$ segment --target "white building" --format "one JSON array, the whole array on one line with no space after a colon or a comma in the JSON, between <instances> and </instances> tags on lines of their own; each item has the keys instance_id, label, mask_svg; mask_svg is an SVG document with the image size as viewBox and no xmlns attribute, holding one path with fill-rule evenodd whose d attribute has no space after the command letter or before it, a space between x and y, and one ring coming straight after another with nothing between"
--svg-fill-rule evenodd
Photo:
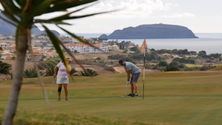
<instances>
[{"instance_id":1,"label":"white building","mask_svg":"<svg viewBox=\"0 0 222 125\"><path fill-rule=\"evenodd\" d=\"M76 53L95 53L108 52L108 51L105 45L99 44L91 44L94 45L96 48L97 46L100 50L97 49L88 45L84 44L65 44L66 48L68 48L71 52ZM103 51L100 51L101 50Z\"/></svg>"},{"instance_id":2,"label":"white building","mask_svg":"<svg viewBox=\"0 0 222 125\"><path fill-rule=\"evenodd\" d=\"M6 43L1 43L0 46L2 49L9 49L10 47L10 45Z\"/></svg>"}]
</instances>

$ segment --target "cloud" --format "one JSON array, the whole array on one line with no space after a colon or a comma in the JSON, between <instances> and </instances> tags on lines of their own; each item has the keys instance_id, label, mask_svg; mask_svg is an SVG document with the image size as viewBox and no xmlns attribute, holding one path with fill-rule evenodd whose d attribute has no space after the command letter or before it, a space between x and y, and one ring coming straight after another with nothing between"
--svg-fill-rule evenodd
<instances>
[{"instance_id":1,"label":"cloud","mask_svg":"<svg viewBox=\"0 0 222 125\"><path fill-rule=\"evenodd\" d=\"M175 13L177 14L169 15L163 15L159 17L168 18L176 18L189 17L195 17L195 15L190 13Z\"/></svg>"},{"instance_id":2,"label":"cloud","mask_svg":"<svg viewBox=\"0 0 222 125\"><path fill-rule=\"evenodd\" d=\"M179 6L178 4L168 3L164 3L160 0L117 0L111 0L107 1L103 0L104 1L100 1L97 5L91 7L80 13L79 14L87 13L88 12L92 13L97 12L107 11L121 9L120 11L114 12L111 13L98 16L100 18L122 18L135 18L137 17L142 18L146 18L152 16L155 11L167 11L172 9L173 8L178 8Z\"/></svg>"},{"instance_id":3,"label":"cloud","mask_svg":"<svg viewBox=\"0 0 222 125\"><path fill-rule=\"evenodd\" d=\"M120 19L135 18L148 18L153 16L157 16L155 14L155 12L164 12L169 11L173 9L181 7L178 5L180 4L169 3L165 3L161 1L163 0L100 0L98 3L86 9L72 15L82 15L92 13L108 11L114 10L118 10L120 11L112 12L107 14L103 14L98 16L91 17L98 19L98 18L103 19L111 19L116 18ZM43 15L42 15L36 18L47 19L63 14L63 12L52 13ZM70 11L74 10L77 8L73 9L75 8L68 10Z\"/></svg>"}]
</instances>

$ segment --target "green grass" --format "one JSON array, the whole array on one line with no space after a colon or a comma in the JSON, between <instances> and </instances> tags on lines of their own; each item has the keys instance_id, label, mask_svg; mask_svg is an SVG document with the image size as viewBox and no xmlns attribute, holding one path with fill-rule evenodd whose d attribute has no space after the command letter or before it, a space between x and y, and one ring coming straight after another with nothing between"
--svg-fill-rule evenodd
<instances>
[{"instance_id":1,"label":"green grass","mask_svg":"<svg viewBox=\"0 0 222 125\"><path fill-rule=\"evenodd\" d=\"M190 64L184 64L188 67L200 67L204 65L202 65Z\"/></svg>"},{"instance_id":2,"label":"green grass","mask_svg":"<svg viewBox=\"0 0 222 125\"><path fill-rule=\"evenodd\" d=\"M96 77L74 77L75 81L71 81L68 87L69 91L69 101L65 101L64 98L58 102L57 99L57 86L55 85L53 89L53 95L49 95L52 82L52 77L45 77L43 78L50 102L50 106L52 107L53 115L52 115L45 101L41 87L37 79L24 79L24 84L22 87L19 99L18 109L14 121L15 125L25 124L26 125L43 125L41 124L60 125L64 124L83 125L152 125L221 125L222 123L221 116L222 118L222 72L209 71L205 72L196 71L194 72L173 72L149 74L146 75L145 86L145 99L142 98L142 78L141 76L138 83L139 101L135 98L121 98L120 96L124 94L126 85L126 78L125 74L114 74L100 75ZM0 83L0 121L2 119L6 105L7 105L11 81ZM62 89L62 98L64 96L64 92ZM130 89L128 88L128 94Z\"/></svg>"},{"instance_id":3,"label":"green grass","mask_svg":"<svg viewBox=\"0 0 222 125\"><path fill-rule=\"evenodd\" d=\"M222 71L222 66L219 66L215 68L210 70L211 71Z\"/></svg>"}]
</instances>

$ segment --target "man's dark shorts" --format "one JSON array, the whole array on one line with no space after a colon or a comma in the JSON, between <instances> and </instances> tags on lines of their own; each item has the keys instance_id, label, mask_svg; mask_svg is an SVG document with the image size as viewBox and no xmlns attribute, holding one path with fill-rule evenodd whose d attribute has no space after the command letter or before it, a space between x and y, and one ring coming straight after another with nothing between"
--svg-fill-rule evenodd
<instances>
[{"instance_id":1,"label":"man's dark shorts","mask_svg":"<svg viewBox=\"0 0 222 125\"><path fill-rule=\"evenodd\" d=\"M138 80L140 75L140 71L139 73L132 74L131 81L132 82L136 82L136 84Z\"/></svg>"}]
</instances>

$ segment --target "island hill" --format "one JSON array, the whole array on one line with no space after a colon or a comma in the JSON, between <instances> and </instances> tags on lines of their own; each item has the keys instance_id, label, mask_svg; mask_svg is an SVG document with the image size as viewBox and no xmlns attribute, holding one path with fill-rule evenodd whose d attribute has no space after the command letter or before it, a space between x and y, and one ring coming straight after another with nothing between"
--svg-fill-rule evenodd
<instances>
[{"instance_id":1,"label":"island hill","mask_svg":"<svg viewBox=\"0 0 222 125\"><path fill-rule=\"evenodd\" d=\"M198 37L194 35L194 34L191 30L186 27L177 25L161 24L150 24L146 25L140 25L136 27L128 27L121 30L115 30L114 32L107 36L106 34L103 34L98 38L103 39L158 39L177 38L198 38Z\"/></svg>"}]
</instances>

